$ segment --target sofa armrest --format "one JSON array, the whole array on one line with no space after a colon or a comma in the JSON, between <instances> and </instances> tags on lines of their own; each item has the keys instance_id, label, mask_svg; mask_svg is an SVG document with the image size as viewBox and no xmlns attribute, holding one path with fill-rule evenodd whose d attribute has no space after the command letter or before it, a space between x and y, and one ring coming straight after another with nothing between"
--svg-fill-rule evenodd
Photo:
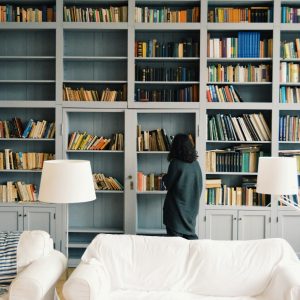
<instances>
[{"instance_id":1,"label":"sofa armrest","mask_svg":"<svg viewBox=\"0 0 300 300\"><path fill-rule=\"evenodd\" d=\"M98 299L104 300L108 298L108 294L110 289L110 284L109 277L105 270L103 266L96 262L87 263L81 262L71 275L69 279L66 282L63 287L63 294L66 300L100 300Z\"/></svg>"},{"instance_id":2,"label":"sofa armrest","mask_svg":"<svg viewBox=\"0 0 300 300\"><path fill-rule=\"evenodd\" d=\"M263 294L262 299L270 300L268 299L277 300L296 300L300 299L300 263L288 263L290 264L279 265L273 274L271 281L269 285Z\"/></svg>"},{"instance_id":3,"label":"sofa armrest","mask_svg":"<svg viewBox=\"0 0 300 300\"><path fill-rule=\"evenodd\" d=\"M61 253L55 250L54 250L48 255L40 258L33 262L22 271L17 276L12 283L10 287L9 294L9 299L12 300L54 300L55 286L60 277L66 269L67 260L65 256Z\"/></svg>"}]
</instances>

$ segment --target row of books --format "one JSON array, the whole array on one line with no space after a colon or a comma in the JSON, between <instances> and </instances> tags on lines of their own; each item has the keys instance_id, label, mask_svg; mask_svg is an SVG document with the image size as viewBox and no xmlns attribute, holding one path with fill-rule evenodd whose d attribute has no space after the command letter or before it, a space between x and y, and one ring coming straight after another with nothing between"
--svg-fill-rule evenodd
<instances>
[{"instance_id":1,"label":"row of books","mask_svg":"<svg viewBox=\"0 0 300 300\"><path fill-rule=\"evenodd\" d=\"M108 88L98 91L100 90L89 90L82 87L81 88L63 87L63 97L64 101L104 101L108 102L123 101L127 101L127 85L122 85L122 89L116 90Z\"/></svg>"},{"instance_id":2,"label":"row of books","mask_svg":"<svg viewBox=\"0 0 300 300\"><path fill-rule=\"evenodd\" d=\"M300 65L296 63L290 62L281 62L280 65L280 81L283 83L298 83L299 81L299 79Z\"/></svg>"},{"instance_id":3,"label":"row of books","mask_svg":"<svg viewBox=\"0 0 300 300\"><path fill-rule=\"evenodd\" d=\"M138 57L176 57L180 58L185 57L199 57L199 41L194 41L190 38L177 42L160 42L156 39L145 41L135 41L135 56Z\"/></svg>"},{"instance_id":4,"label":"row of books","mask_svg":"<svg viewBox=\"0 0 300 300\"><path fill-rule=\"evenodd\" d=\"M4 149L0 154L0 170L33 170L38 169L38 170L42 169L43 165L44 160L51 160L55 159L55 155L51 153L24 152L14 152L10 149Z\"/></svg>"},{"instance_id":5,"label":"row of books","mask_svg":"<svg viewBox=\"0 0 300 300\"><path fill-rule=\"evenodd\" d=\"M135 7L135 22L144 23L177 23L196 22L200 22L200 9L201 8L197 7L182 9L166 7L152 8L154 7Z\"/></svg>"},{"instance_id":6,"label":"row of books","mask_svg":"<svg viewBox=\"0 0 300 300\"><path fill-rule=\"evenodd\" d=\"M42 121L35 121L32 119L30 119L24 129L23 124L20 118L15 117L10 120L6 120L0 121L0 138L38 138L36 139L47 138L52 139L55 135L55 122L48 122L44 120Z\"/></svg>"},{"instance_id":7,"label":"row of books","mask_svg":"<svg viewBox=\"0 0 300 300\"><path fill-rule=\"evenodd\" d=\"M144 172L138 172L137 175L137 188L138 192L151 191L162 191L166 190L166 188L164 184L162 179L164 174L159 174L157 175L153 173L147 174L142 173Z\"/></svg>"},{"instance_id":8,"label":"row of books","mask_svg":"<svg viewBox=\"0 0 300 300\"><path fill-rule=\"evenodd\" d=\"M56 16L56 12L55 5L51 7L44 5L36 7L30 7L26 6L26 7L19 6L6 4L7 5L0 5L0 22L55 22Z\"/></svg>"},{"instance_id":9,"label":"row of books","mask_svg":"<svg viewBox=\"0 0 300 300\"><path fill-rule=\"evenodd\" d=\"M286 116L280 116L279 121L279 141L300 141L300 117L298 116L284 115Z\"/></svg>"},{"instance_id":10,"label":"row of books","mask_svg":"<svg viewBox=\"0 0 300 300\"><path fill-rule=\"evenodd\" d=\"M111 138L106 138L102 136L92 135L94 134L89 134L86 132L72 132L69 137L68 150L120 150L124 150L124 134L120 133L113 134Z\"/></svg>"},{"instance_id":11,"label":"row of books","mask_svg":"<svg viewBox=\"0 0 300 300\"><path fill-rule=\"evenodd\" d=\"M136 80L141 81L198 81L199 79L199 70L198 70L194 67L173 67L168 68L164 67L146 67L136 66L135 75Z\"/></svg>"},{"instance_id":12,"label":"row of books","mask_svg":"<svg viewBox=\"0 0 300 300\"><path fill-rule=\"evenodd\" d=\"M254 65L250 64L246 65L242 65L238 64L234 66L235 65L223 65L219 64L217 65L211 65L207 68L208 74L208 80L211 82L271 82L271 66L266 64Z\"/></svg>"},{"instance_id":13,"label":"row of books","mask_svg":"<svg viewBox=\"0 0 300 300\"><path fill-rule=\"evenodd\" d=\"M105 190L109 191L114 190L120 191L125 189L124 188L122 184L115 178L110 176L108 177L101 173L95 173L97 174L93 174L93 177L95 190Z\"/></svg>"},{"instance_id":14,"label":"row of books","mask_svg":"<svg viewBox=\"0 0 300 300\"><path fill-rule=\"evenodd\" d=\"M206 171L209 172L251 172L249 173L257 172L258 166L258 160L260 156L265 156L259 145L243 145L221 150L214 150L206 151Z\"/></svg>"},{"instance_id":15,"label":"row of books","mask_svg":"<svg viewBox=\"0 0 300 300\"><path fill-rule=\"evenodd\" d=\"M23 182L19 181L15 182L9 181L5 184L0 185L0 202L15 202L19 201L26 202L30 202L37 201L37 195L36 188L34 184L26 184Z\"/></svg>"},{"instance_id":16,"label":"row of books","mask_svg":"<svg viewBox=\"0 0 300 300\"><path fill-rule=\"evenodd\" d=\"M300 58L300 39L296 37L295 41L285 41L281 42L281 57L285 59Z\"/></svg>"},{"instance_id":17,"label":"row of books","mask_svg":"<svg viewBox=\"0 0 300 300\"><path fill-rule=\"evenodd\" d=\"M222 114L213 115L208 117L208 123L207 127L208 133L208 140L233 141L271 141L271 132L269 126L268 126L262 113L244 114L241 116L234 116Z\"/></svg>"},{"instance_id":18,"label":"row of books","mask_svg":"<svg viewBox=\"0 0 300 300\"><path fill-rule=\"evenodd\" d=\"M135 101L140 102L199 102L199 85L193 85L191 86L179 89L170 89L172 88L166 89L167 88L161 89L152 89L152 90L137 88L135 94Z\"/></svg>"},{"instance_id":19,"label":"row of books","mask_svg":"<svg viewBox=\"0 0 300 300\"><path fill-rule=\"evenodd\" d=\"M297 162L297 170L300 175L300 150L280 150L279 152L279 156L286 157L295 157L295 158Z\"/></svg>"},{"instance_id":20,"label":"row of books","mask_svg":"<svg viewBox=\"0 0 300 300\"><path fill-rule=\"evenodd\" d=\"M300 23L300 8L298 7L294 7L282 6L281 11L281 22L284 23Z\"/></svg>"},{"instance_id":21,"label":"row of books","mask_svg":"<svg viewBox=\"0 0 300 300\"><path fill-rule=\"evenodd\" d=\"M142 129L141 125L137 125L137 151L169 151L171 147L172 141L174 137L172 136L167 135L166 130L160 128L155 130L147 131L142 131Z\"/></svg>"},{"instance_id":22,"label":"row of books","mask_svg":"<svg viewBox=\"0 0 300 300\"><path fill-rule=\"evenodd\" d=\"M211 85L207 85L206 87L206 91L207 101L210 102L242 102L242 100L240 96L236 90L232 85L228 86L229 85L223 86Z\"/></svg>"},{"instance_id":23,"label":"row of books","mask_svg":"<svg viewBox=\"0 0 300 300\"><path fill-rule=\"evenodd\" d=\"M269 7L242 7L244 8L238 7L217 7L213 8L208 8L208 22L215 23L254 23L269 22L269 23L273 21L273 9Z\"/></svg>"},{"instance_id":24,"label":"row of books","mask_svg":"<svg viewBox=\"0 0 300 300\"><path fill-rule=\"evenodd\" d=\"M104 8L86 7L75 7L77 6L68 7L64 6L64 21L67 22L128 22L128 6L114 7L112 6Z\"/></svg>"},{"instance_id":25,"label":"row of books","mask_svg":"<svg viewBox=\"0 0 300 300\"><path fill-rule=\"evenodd\" d=\"M216 205L249 206L265 206L269 204L270 200L268 196L264 194L260 194L256 193L256 182L251 179L242 179L245 180L240 187L231 187L223 184L221 179L206 179L205 198L205 203L208 205Z\"/></svg>"},{"instance_id":26,"label":"row of books","mask_svg":"<svg viewBox=\"0 0 300 300\"><path fill-rule=\"evenodd\" d=\"M273 43L273 39L261 39L260 32L238 32L236 37L223 37L211 38L208 32L207 54L209 58L265 58L272 57Z\"/></svg>"},{"instance_id":27,"label":"row of books","mask_svg":"<svg viewBox=\"0 0 300 300\"><path fill-rule=\"evenodd\" d=\"M282 86L280 88L280 95L279 93L280 99L280 103L300 103L300 88L296 87Z\"/></svg>"}]
</instances>

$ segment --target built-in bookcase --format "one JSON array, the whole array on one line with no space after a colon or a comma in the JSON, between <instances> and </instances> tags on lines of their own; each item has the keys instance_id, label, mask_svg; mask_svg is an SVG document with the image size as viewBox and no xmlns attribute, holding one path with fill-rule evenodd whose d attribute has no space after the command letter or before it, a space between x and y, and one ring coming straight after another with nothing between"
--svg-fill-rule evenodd
<instances>
[{"instance_id":1,"label":"built-in bookcase","mask_svg":"<svg viewBox=\"0 0 300 300\"><path fill-rule=\"evenodd\" d=\"M124 191L97 191L97 201L69 206L68 217L64 207L56 208L56 239L62 251L69 252L70 265L76 266L84 250L96 234L100 232L161 235L165 234L162 218L162 209L166 191L137 192L137 171L160 173L168 171L167 152L137 152L136 130L139 123L144 131L166 128L167 134L174 135L179 132L191 132L195 139L204 179L221 179L226 186L241 186L245 177L256 179L256 172L244 174L240 172L206 172L206 151L224 150L245 144L250 147L258 144L261 151L276 156L282 151L300 149L299 142L279 141L280 117L284 115L299 115L299 103L280 103L280 92L283 87L299 89L299 82L283 83L280 79L280 62L299 63L299 58L286 58L281 55L280 45L284 42L295 42L300 36L299 24L283 23L281 18L283 6L300 7L299 1L252 0L248 1L198 0L166 0L162 1L144 0L95 0L35 1L25 0L21 2L25 7L48 5L56 7L56 21L39 23L0 23L0 120L19 116L25 124L29 119L56 121L56 135L54 140L0 139L1 149L11 148L15 151L38 151L55 152L56 158L87 159L91 161L93 171L117 178L124 186ZM275 198L271 199L269 206L254 206L206 205L204 192L201 198L197 230L200 237L220 239L247 239L279 236L287 238L300 254L299 234L293 229L300 224L299 216L286 207L278 207ZM266 141L212 141L207 139L207 116L220 114L236 116L262 112L271 131L271 139ZM240 32L259 32L263 39L273 39L272 55L261 57L216 58L208 55L207 42L208 38L237 37ZM86 131L90 134L109 135L120 131L125 134L125 151L71 151L67 149L69 134L75 130ZM271 68L269 82L223 82L210 80L207 68L215 65L228 66L266 65ZM128 22L77 22L63 21L64 6L94 9L127 6ZM150 10L155 8L161 11L187 11L199 6L200 17L196 22L143 22L135 19L136 7L145 11L146 7ZM75 91L82 88L86 91L121 90L126 97L121 101L64 101L64 86ZM192 86L198 95L192 102L176 102L175 94L168 98L169 102L147 101L147 95L159 93L163 90L180 90L184 96ZM150 49L139 49L137 42L155 41L162 44L176 43L182 47L180 55L152 55ZM223 92L221 99L234 89L244 102L227 103L223 102L207 102L207 88ZM39 184L40 172L9 172L1 172L3 180L19 180ZM227 9L240 9L244 18L248 8L254 8L251 23L234 20L219 23ZM198 50L191 55L186 52L192 42L198 43ZM208 17L212 10L220 14L215 20ZM19 0L9 0L4 3L21 5ZM158 78L152 76L159 68L163 68ZM136 102L138 93L143 96ZM261 17L270 17L267 21Z\"/></svg>"},{"instance_id":2,"label":"built-in bookcase","mask_svg":"<svg viewBox=\"0 0 300 300\"><path fill-rule=\"evenodd\" d=\"M124 133L125 129L125 117L124 110L95 110L73 109L64 109L63 118L63 123L64 137L63 148L64 158L71 159L79 159L90 160L93 173L103 173L107 176L111 176L115 178L122 184L124 183L124 150L68 150L68 144L71 132L85 132L102 137L111 138L114 133ZM120 191L108 191L96 190L97 199L91 202L78 204L73 204L69 206L69 242L68 246L70 259L76 258L80 257L86 246L85 244L90 242L94 233L124 233L124 190ZM80 236L84 236L82 248L79 248L77 232Z\"/></svg>"}]
</instances>

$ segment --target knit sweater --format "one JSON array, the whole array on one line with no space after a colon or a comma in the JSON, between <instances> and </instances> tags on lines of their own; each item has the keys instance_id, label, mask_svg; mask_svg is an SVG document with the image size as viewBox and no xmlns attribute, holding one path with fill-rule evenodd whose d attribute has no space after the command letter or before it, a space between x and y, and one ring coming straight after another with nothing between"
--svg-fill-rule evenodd
<instances>
[{"instance_id":1,"label":"knit sweater","mask_svg":"<svg viewBox=\"0 0 300 300\"><path fill-rule=\"evenodd\" d=\"M195 234L196 219L199 209L199 202L202 190L202 175L198 160L190 163L175 159L173 159L170 163L167 174L162 178L168 191L166 197L163 209L163 221L166 226L179 233L189 235Z\"/></svg>"}]
</instances>

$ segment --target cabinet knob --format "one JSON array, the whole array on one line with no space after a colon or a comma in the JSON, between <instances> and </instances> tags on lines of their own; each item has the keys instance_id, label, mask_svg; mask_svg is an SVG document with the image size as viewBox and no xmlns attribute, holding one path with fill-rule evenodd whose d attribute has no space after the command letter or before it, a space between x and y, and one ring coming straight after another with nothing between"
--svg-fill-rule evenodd
<instances>
[{"instance_id":1,"label":"cabinet knob","mask_svg":"<svg viewBox=\"0 0 300 300\"><path fill-rule=\"evenodd\" d=\"M22 217L22 214L18 214L19 217Z\"/></svg>"},{"instance_id":2,"label":"cabinet knob","mask_svg":"<svg viewBox=\"0 0 300 300\"><path fill-rule=\"evenodd\" d=\"M132 180L131 179L133 178L132 175L128 175L128 179Z\"/></svg>"},{"instance_id":3,"label":"cabinet knob","mask_svg":"<svg viewBox=\"0 0 300 300\"><path fill-rule=\"evenodd\" d=\"M243 220L241 219L243 218L239 218L239 221Z\"/></svg>"},{"instance_id":4,"label":"cabinet knob","mask_svg":"<svg viewBox=\"0 0 300 300\"><path fill-rule=\"evenodd\" d=\"M234 216L233 220L237 220L236 216L235 218Z\"/></svg>"},{"instance_id":5,"label":"cabinet knob","mask_svg":"<svg viewBox=\"0 0 300 300\"><path fill-rule=\"evenodd\" d=\"M24 214L24 217L27 217L27 214Z\"/></svg>"}]
</instances>

